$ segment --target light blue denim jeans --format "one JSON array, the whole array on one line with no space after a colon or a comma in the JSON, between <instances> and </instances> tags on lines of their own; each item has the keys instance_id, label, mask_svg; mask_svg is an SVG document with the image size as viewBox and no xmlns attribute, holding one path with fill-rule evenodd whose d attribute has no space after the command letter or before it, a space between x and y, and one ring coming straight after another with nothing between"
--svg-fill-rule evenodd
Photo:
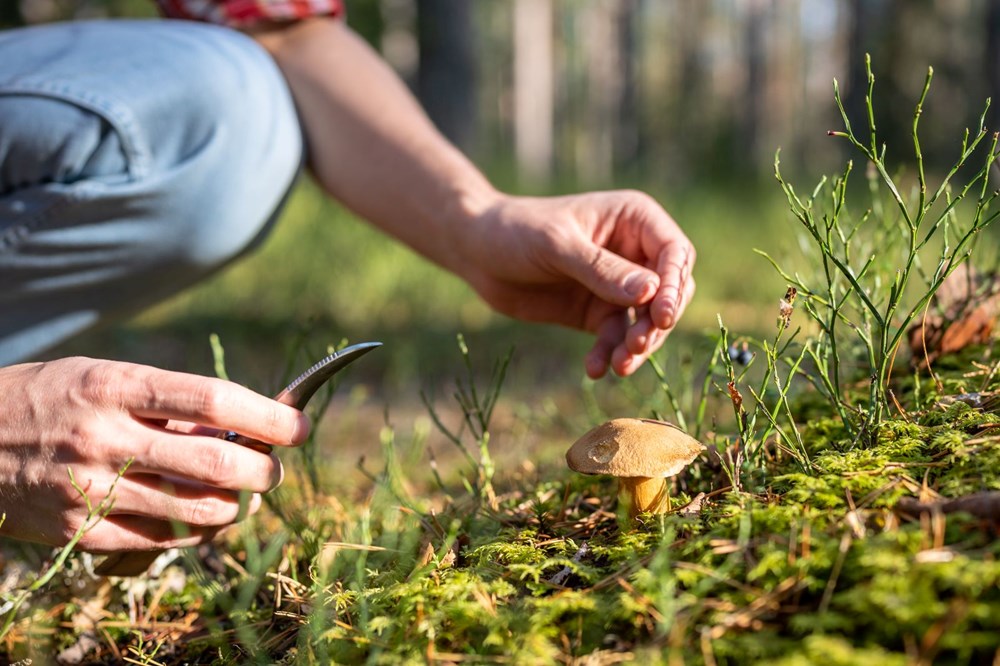
<instances>
[{"instance_id":1,"label":"light blue denim jeans","mask_svg":"<svg viewBox=\"0 0 1000 666\"><path fill-rule=\"evenodd\" d=\"M285 83L270 56L249 38L228 29L180 21L101 21L57 24L0 32L0 366L28 359L70 337L106 321L127 316L205 277L255 244L277 214L301 164L302 140L295 110Z\"/></svg>"}]
</instances>

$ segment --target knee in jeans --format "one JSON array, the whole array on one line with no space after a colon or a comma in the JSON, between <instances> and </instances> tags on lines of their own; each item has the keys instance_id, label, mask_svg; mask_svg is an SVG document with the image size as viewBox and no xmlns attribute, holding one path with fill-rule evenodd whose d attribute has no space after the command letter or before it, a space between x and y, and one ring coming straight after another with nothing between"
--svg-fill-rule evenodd
<instances>
[{"instance_id":1,"label":"knee in jeans","mask_svg":"<svg viewBox=\"0 0 1000 666\"><path fill-rule=\"evenodd\" d=\"M173 245L175 255L173 262L191 266L197 272L210 271L228 263L251 250L264 240L274 221L280 213L286 195L291 186L289 181L285 190L265 199L257 197L244 198L242 189L236 186L214 188L211 195L214 210L193 210L182 219L168 220L169 224L181 227ZM274 183L248 181L245 185L248 189L256 187L274 188ZM187 192L179 192L176 196L187 198L195 209L201 197L193 197Z\"/></svg>"},{"instance_id":2,"label":"knee in jeans","mask_svg":"<svg viewBox=\"0 0 1000 666\"><path fill-rule=\"evenodd\" d=\"M209 269L228 262L259 242L279 212L300 168L301 148L297 125L277 129L272 123L255 128L253 132L219 131L214 133L211 143L165 179L163 196L174 203L167 208L176 211L174 219L166 220L179 235L185 262Z\"/></svg>"},{"instance_id":3,"label":"knee in jeans","mask_svg":"<svg viewBox=\"0 0 1000 666\"><path fill-rule=\"evenodd\" d=\"M57 70L38 84L38 94L0 94L0 205L4 193L31 186L54 199L70 193L74 209L87 208L80 214L109 247L119 243L123 253L162 268L174 263L197 272L232 259L254 241L274 216L299 169L302 149L300 130L289 91L274 62L260 46L242 34L212 26L166 21L86 23L74 30L74 42L85 52L129 53L128 61L103 53L99 77L88 70L71 77L71 60L60 60L48 52L51 40L25 39L40 47L45 61L58 60ZM80 188L46 187L51 183L81 183ZM11 80L34 76L31 71L18 73L16 66ZM46 28L46 35L69 29Z\"/></svg>"},{"instance_id":4,"label":"knee in jeans","mask_svg":"<svg viewBox=\"0 0 1000 666\"><path fill-rule=\"evenodd\" d=\"M240 34L205 43L205 49L191 51L192 67L197 62L200 75L177 90L174 103L163 106L177 116L170 118L177 134L160 133L153 155L167 162L158 166L171 175L163 182L169 193L165 195L184 211L182 219L176 219L184 260L200 267L215 267L237 256L259 239L280 207L300 167L302 152L301 134L295 109L284 81L273 62L261 48Z\"/></svg>"}]
</instances>

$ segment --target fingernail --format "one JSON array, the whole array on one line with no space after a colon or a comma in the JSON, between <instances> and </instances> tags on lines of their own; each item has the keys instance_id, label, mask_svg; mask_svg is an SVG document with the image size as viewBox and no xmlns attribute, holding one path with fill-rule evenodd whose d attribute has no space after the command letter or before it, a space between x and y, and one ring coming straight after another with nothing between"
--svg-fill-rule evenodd
<instances>
[{"instance_id":1,"label":"fingernail","mask_svg":"<svg viewBox=\"0 0 1000 666\"><path fill-rule=\"evenodd\" d=\"M661 318L662 328L670 329L674 324L676 308L675 304L671 301L667 301L662 308L662 320Z\"/></svg>"},{"instance_id":2,"label":"fingernail","mask_svg":"<svg viewBox=\"0 0 1000 666\"><path fill-rule=\"evenodd\" d=\"M273 469L270 487L270 491L278 488L283 483L284 477L284 471L283 466L274 452L271 455L277 463Z\"/></svg>"},{"instance_id":3,"label":"fingernail","mask_svg":"<svg viewBox=\"0 0 1000 666\"><path fill-rule=\"evenodd\" d=\"M248 515L252 515L256 513L261 508L262 504L262 496L258 493L254 493L251 498L249 504L248 511Z\"/></svg>"},{"instance_id":4,"label":"fingernail","mask_svg":"<svg viewBox=\"0 0 1000 666\"><path fill-rule=\"evenodd\" d=\"M603 377L607 369L607 363L595 354L588 354L585 360L585 366L588 377L595 380Z\"/></svg>"},{"instance_id":5,"label":"fingernail","mask_svg":"<svg viewBox=\"0 0 1000 666\"><path fill-rule=\"evenodd\" d=\"M305 441L308 437L311 430L311 422L308 416L304 413L300 413L294 430L292 443L299 444Z\"/></svg>"},{"instance_id":6,"label":"fingernail","mask_svg":"<svg viewBox=\"0 0 1000 666\"><path fill-rule=\"evenodd\" d=\"M625 290L628 295L634 298L639 299L646 297L649 292L655 288L655 282L644 273L636 272L627 277L625 283Z\"/></svg>"}]
</instances>

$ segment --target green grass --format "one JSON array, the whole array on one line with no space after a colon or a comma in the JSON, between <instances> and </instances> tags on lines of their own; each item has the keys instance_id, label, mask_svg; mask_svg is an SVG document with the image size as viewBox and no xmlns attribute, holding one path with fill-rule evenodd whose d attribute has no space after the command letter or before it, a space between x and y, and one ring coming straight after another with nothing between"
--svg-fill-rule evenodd
<instances>
[{"instance_id":1,"label":"green grass","mask_svg":"<svg viewBox=\"0 0 1000 666\"><path fill-rule=\"evenodd\" d=\"M340 340L380 339L386 346L345 372L340 389L316 405L314 438L300 450L282 452L289 476L262 511L212 545L193 551L151 579L95 579L85 555L50 564L45 549L9 543L3 599L24 598L0 646L8 660L50 664L54 655L76 649L92 663L437 663L866 664L995 663L1000 657L1000 550L996 516L902 512L903 498L959 497L1000 488L1000 413L937 401L944 395L1000 391L1000 346L974 347L937 362L935 379L899 363L889 378L894 409L859 440L842 405L864 405L867 383L862 356L842 347L837 405L806 381L818 371L805 352L816 332L800 308L775 337L778 302L788 286L753 249L760 246L794 274L800 241L775 193L720 188L660 195L699 248L698 298L653 364L627 380L585 381L581 362L588 336L548 327L517 324L489 312L465 286L347 215L306 183L297 190L283 221L260 252L132 322L92 334L61 351L102 354L210 374L215 366L208 335L220 334L230 377L267 393ZM652 416L685 423L710 449L673 483L674 507L692 507L630 523L616 503L613 480L570 473L561 457L570 443L593 425L614 416ZM724 344L747 341L759 355L749 367L733 366Z\"/></svg>"},{"instance_id":2,"label":"green grass","mask_svg":"<svg viewBox=\"0 0 1000 666\"><path fill-rule=\"evenodd\" d=\"M1000 648L1000 544L989 524L960 514L911 520L893 510L901 497L935 489L948 497L1000 488L1000 447L996 415L963 404L909 410L907 418L885 423L872 447L858 449L835 417L813 418L802 427L814 464L807 474L770 442L761 472L736 493L717 457L703 456L673 487L677 507L701 493L710 495L698 512L643 517L633 527L619 514L612 479L571 474L558 457L580 430L588 398L598 410L624 391L637 416L668 410L668 398L646 374L605 397L585 390L576 414L500 399L485 432L461 430L460 422L494 394L483 379L476 381L478 402L435 400L435 413L463 449L436 432L425 415L408 426L348 425L365 458L304 459L292 451L285 458L292 475L264 510L215 546L177 563L152 580L106 582L86 574L86 559L71 558L55 584L33 593L7 637L8 659L40 662L92 635L91 663L115 663L117 652L141 663L568 663L587 656L598 662L738 664L987 663ZM494 363L471 349L466 366L453 346L448 366L465 390ZM354 394L334 400L333 422L341 411L364 415L371 398ZM946 392L977 389L979 379L948 375ZM968 357L994 364L999 348L970 349ZM705 440L725 449L734 442L724 434L707 434ZM709 402L723 408L726 397L713 389ZM696 397L680 391L681 404ZM492 473L481 456L489 450ZM319 483L306 478L312 465Z\"/></svg>"}]
</instances>

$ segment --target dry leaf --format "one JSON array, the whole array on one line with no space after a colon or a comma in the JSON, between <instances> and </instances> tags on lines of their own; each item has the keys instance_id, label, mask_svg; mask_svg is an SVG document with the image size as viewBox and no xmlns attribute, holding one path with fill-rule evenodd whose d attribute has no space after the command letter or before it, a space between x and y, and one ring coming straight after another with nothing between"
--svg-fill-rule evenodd
<instances>
[{"instance_id":1,"label":"dry leaf","mask_svg":"<svg viewBox=\"0 0 1000 666\"><path fill-rule=\"evenodd\" d=\"M700 514L703 508L707 495L701 491L687 504L678 509L677 513L681 515L696 515Z\"/></svg>"},{"instance_id":2,"label":"dry leaf","mask_svg":"<svg viewBox=\"0 0 1000 666\"><path fill-rule=\"evenodd\" d=\"M65 664L82 664L89 654L101 644L96 635L97 623L108 615L106 607L111 598L111 585L109 581L105 580L92 597L81 603L78 610L73 616L71 620L74 631L79 633L77 641L71 646L61 651L57 657L57 662Z\"/></svg>"},{"instance_id":3,"label":"dry leaf","mask_svg":"<svg viewBox=\"0 0 1000 666\"><path fill-rule=\"evenodd\" d=\"M779 300L779 326L783 328L789 327L791 322L791 317L794 309L793 305L797 294L797 288L789 286L783 299Z\"/></svg>"},{"instance_id":4,"label":"dry leaf","mask_svg":"<svg viewBox=\"0 0 1000 666\"><path fill-rule=\"evenodd\" d=\"M941 356L959 351L973 344L984 344L990 341L1000 310L1000 274L980 275L965 262L945 279L932 301L932 308L908 330L909 344L914 364L932 362Z\"/></svg>"}]
</instances>

